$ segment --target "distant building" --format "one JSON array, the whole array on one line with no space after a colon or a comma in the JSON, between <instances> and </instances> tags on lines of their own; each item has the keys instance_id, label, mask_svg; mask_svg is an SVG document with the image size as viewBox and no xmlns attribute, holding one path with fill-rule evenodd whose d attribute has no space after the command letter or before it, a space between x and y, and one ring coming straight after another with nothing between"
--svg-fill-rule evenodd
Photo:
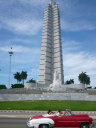
<instances>
[{"instance_id":1,"label":"distant building","mask_svg":"<svg viewBox=\"0 0 96 128\"><path fill-rule=\"evenodd\" d=\"M59 78L62 85L64 82L63 71L63 67L62 50L61 37L60 22L60 18L58 5L52 0L51 0L48 5L46 9L45 7L44 14L44 18L43 27L42 36L41 53L40 61L39 78L39 84L42 84L47 86L51 84L53 82L54 72L57 71L59 75Z\"/></svg>"}]
</instances>

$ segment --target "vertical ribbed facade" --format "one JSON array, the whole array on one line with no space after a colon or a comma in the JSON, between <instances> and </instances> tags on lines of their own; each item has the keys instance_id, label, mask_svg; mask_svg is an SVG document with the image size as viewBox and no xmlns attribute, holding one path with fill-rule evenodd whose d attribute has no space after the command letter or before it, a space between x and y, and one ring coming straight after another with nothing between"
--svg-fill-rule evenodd
<instances>
[{"instance_id":1,"label":"vertical ribbed facade","mask_svg":"<svg viewBox=\"0 0 96 128\"><path fill-rule=\"evenodd\" d=\"M59 10L57 4L52 0L51 1L50 3L49 3L47 8L45 8L44 13L43 29L42 33L42 37L41 52L40 62L39 77L39 84L49 85L54 82L53 81L54 72L57 71L59 74L59 78L61 82L62 85L64 81L62 80L64 79L63 76L63 68L62 51L61 39L60 24L60 19Z\"/></svg>"}]
</instances>

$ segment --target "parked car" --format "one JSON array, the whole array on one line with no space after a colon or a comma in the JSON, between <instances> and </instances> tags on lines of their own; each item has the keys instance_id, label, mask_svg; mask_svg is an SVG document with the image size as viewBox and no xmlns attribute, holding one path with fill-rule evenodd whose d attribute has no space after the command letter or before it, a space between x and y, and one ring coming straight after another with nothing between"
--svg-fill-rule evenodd
<instances>
[{"instance_id":1,"label":"parked car","mask_svg":"<svg viewBox=\"0 0 96 128\"><path fill-rule=\"evenodd\" d=\"M71 111L67 110L66 110L64 115L60 116L56 114L50 115L46 114L38 116L34 116L30 118L27 122L27 127L30 128L51 128L55 127L53 128L57 127L59 128L66 127L72 127L87 128L91 128L93 124L93 121L91 117L90 117L86 114L79 114L77 115L72 113Z\"/></svg>"}]
</instances>

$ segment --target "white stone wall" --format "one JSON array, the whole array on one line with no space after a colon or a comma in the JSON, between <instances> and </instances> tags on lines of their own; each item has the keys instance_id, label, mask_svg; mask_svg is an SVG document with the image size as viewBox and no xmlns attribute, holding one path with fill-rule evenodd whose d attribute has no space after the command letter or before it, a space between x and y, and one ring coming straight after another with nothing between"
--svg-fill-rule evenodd
<instances>
[{"instance_id":1,"label":"white stone wall","mask_svg":"<svg viewBox=\"0 0 96 128\"><path fill-rule=\"evenodd\" d=\"M82 84L69 84L65 85L62 85L61 91L69 90L73 89L74 90L84 90L85 88L86 87ZM28 89L32 89L36 87L36 83L25 83L24 86L24 88ZM37 83L37 88L39 88L43 89L45 86L45 89L47 89L47 85L40 84L42 85L38 84ZM60 91L60 90L59 89L59 91Z\"/></svg>"},{"instance_id":2,"label":"white stone wall","mask_svg":"<svg viewBox=\"0 0 96 128\"><path fill-rule=\"evenodd\" d=\"M68 85L63 85L67 88L76 90L80 89L78 90L83 89L81 90L85 89L85 86L82 84L66 84Z\"/></svg>"},{"instance_id":3,"label":"white stone wall","mask_svg":"<svg viewBox=\"0 0 96 128\"><path fill-rule=\"evenodd\" d=\"M57 100L58 101L68 100L72 101L70 100L75 101L96 101L96 95L89 95L86 93L43 93L41 94L0 94L0 101L15 101L30 100L34 101L37 100Z\"/></svg>"},{"instance_id":4,"label":"white stone wall","mask_svg":"<svg viewBox=\"0 0 96 128\"><path fill-rule=\"evenodd\" d=\"M32 88L36 87L36 83L24 83L24 88L29 89L34 89Z\"/></svg>"}]
</instances>

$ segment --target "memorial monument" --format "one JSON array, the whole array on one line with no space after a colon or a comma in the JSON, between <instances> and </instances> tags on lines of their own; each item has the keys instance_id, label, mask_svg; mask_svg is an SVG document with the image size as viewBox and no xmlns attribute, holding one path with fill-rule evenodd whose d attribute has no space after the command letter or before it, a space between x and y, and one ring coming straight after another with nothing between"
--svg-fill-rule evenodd
<instances>
[{"instance_id":1,"label":"memorial monument","mask_svg":"<svg viewBox=\"0 0 96 128\"><path fill-rule=\"evenodd\" d=\"M46 8L45 7L44 14L43 26L42 35L41 52L40 60L39 77L38 86L32 83L27 83L23 86L28 89L28 88L32 88L39 89L37 88L43 89L47 89L49 92L49 90L56 91L60 92L61 91L73 90L84 89L84 85L80 84L74 84L66 85L64 84L63 67L62 47L61 38L60 20L60 18L59 10L58 6L54 0L51 0Z\"/></svg>"},{"instance_id":2,"label":"memorial monument","mask_svg":"<svg viewBox=\"0 0 96 128\"><path fill-rule=\"evenodd\" d=\"M46 9L45 7L44 14L43 29L42 33L42 37L41 52L40 62L39 77L39 81L38 83L45 86L48 86L53 83L54 75L54 74L57 70L59 78L60 85L64 83L63 68L62 50L61 38L60 21L60 17L59 10L58 6L54 0L51 0L48 5Z\"/></svg>"}]
</instances>

